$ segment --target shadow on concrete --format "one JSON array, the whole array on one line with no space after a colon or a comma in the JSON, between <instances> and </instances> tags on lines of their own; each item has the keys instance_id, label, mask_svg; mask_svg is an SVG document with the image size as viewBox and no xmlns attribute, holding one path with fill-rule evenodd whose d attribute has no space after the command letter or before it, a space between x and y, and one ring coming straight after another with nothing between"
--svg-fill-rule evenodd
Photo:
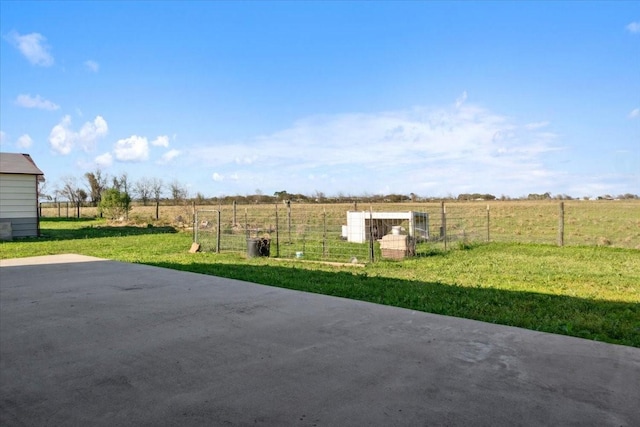
<instances>
[{"instance_id":1,"label":"shadow on concrete","mask_svg":"<svg viewBox=\"0 0 640 427\"><path fill-rule=\"evenodd\" d=\"M495 426L536 425L625 426L640 425L637 403L640 399L640 350L632 348L377 305L150 266L102 260L72 254L41 259L50 262L2 267L0 285L0 425L23 426L238 426ZM403 281L393 282L350 272L305 272L288 266L222 265L200 263L188 268L167 263L161 266L220 275L247 275L286 287L318 289L326 282L324 293L340 294L342 288L361 294L361 299L398 298L396 292L411 286L426 290L405 303L436 307L443 294L464 307L472 296L487 304L493 298L521 304L536 295L515 296L506 291L462 290L445 284ZM552 311L577 301L550 298Z\"/></svg>"},{"instance_id":2,"label":"shadow on concrete","mask_svg":"<svg viewBox=\"0 0 640 427\"><path fill-rule=\"evenodd\" d=\"M353 299L425 312L488 322L630 346L640 347L640 305L631 303L580 298L568 296L475 287L465 287L446 283L414 281L371 276L364 272L344 272L311 271L295 267L260 265L194 263L188 265L168 262L148 263L160 267L206 274L297 290Z\"/></svg>"}]
</instances>

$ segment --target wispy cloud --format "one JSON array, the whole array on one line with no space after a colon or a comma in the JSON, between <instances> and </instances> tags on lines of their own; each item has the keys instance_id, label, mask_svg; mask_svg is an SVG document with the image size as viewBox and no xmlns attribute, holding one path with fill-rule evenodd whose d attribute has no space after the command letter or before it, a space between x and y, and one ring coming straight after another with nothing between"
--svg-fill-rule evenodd
<instances>
[{"instance_id":1,"label":"wispy cloud","mask_svg":"<svg viewBox=\"0 0 640 427\"><path fill-rule=\"evenodd\" d=\"M169 163L180 155L181 155L181 151L174 149L172 149L163 154L161 158L159 159L157 163L161 165L164 165Z\"/></svg>"},{"instance_id":2,"label":"wispy cloud","mask_svg":"<svg viewBox=\"0 0 640 427\"><path fill-rule=\"evenodd\" d=\"M237 177L237 185L229 187L226 191L253 190L258 183L262 187L307 192L319 188L326 191L360 194L364 191L377 192L419 192L432 193L462 192L471 190L507 192L511 189L535 185L537 189L553 182L555 172L546 168L542 160L545 154L561 149L555 142L557 136L551 131L540 129L549 126L546 122L519 125L509 118L476 106L456 102L455 108L445 109L416 108L411 110L366 114L349 114L308 117L279 132L243 141L209 145L192 150L187 157L212 170L212 180L219 181L232 174ZM447 188L437 188L438 183L447 182Z\"/></svg>"},{"instance_id":3,"label":"wispy cloud","mask_svg":"<svg viewBox=\"0 0 640 427\"><path fill-rule=\"evenodd\" d=\"M29 94L20 94L16 99L15 103L19 106L26 108L33 108L46 110L53 111L57 110L61 107L51 101L45 99L38 95L34 97Z\"/></svg>"},{"instance_id":4,"label":"wispy cloud","mask_svg":"<svg viewBox=\"0 0 640 427\"><path fill-rule=\"evenodd\" d=\"M39 66L48 67L54 65L54 59L50 52L50 48L46 43L46 38L38 33L33 33L22 35L15 31L11 31L8 35L7 38L22 54L31 64Z\"/></svg>"},{"instance_id":5,"label":"wispy cloud","mask_svg":"<svg viewBox=\"0 0 640 427\"><path fill-rule=\"evenodd\" d=\"M640 118L640 108L635 108L628 114L628 118L633 119Z\"/></svg>"},{"instance_id":6,"label":"wispy cloud","mask_svg":"<svg viewBox=\"0 0 640 427\"><path fill-rule=\"evenodd\" d=\"M32 146L33 142L32 138L27 134L24 134L18 138L16 142L16 146L21 149L26 149Z\"/></svg>"},{"instance_id":7,"label":"wispy cloud","mask_svg":"<svg viewBox=\"0 0 640 427\"><path fill-rule=\"evenodd\" d=\"M467 99L467 93L465 90L461 95L456 101L456 108L460 108L464 103Z\"/></svg>"},{"instance_id":8,"label":"wispy cloud","mask_svg":"<svg viewBox=\"0 0 640 427\"><path fill-rule=\"evenodd\" d=\"M164 147L168 147L169 145L169 137L165 135L161 135L163 136L158 136L155 140L151 141L151 145L156 146Z\"/></svg>"},{"instance_id":9,"label":"wispy cloud","mask_svg":"<svg viewBox=\"0 0 640 427\"><path fill-rule=\"evenodd\" d=\"M7 139L7 135L4 131L0 131L0 145L4 144Z\"/></svg>"},{"instance_id":10,"label":"wispy cloud","mask_svg":"<svg viewBox=\"0 0 640 427\"><path fill-rule=\"evenodd\" d=\"M111 166L113 162L113 157L111 153L108 152L103 154L96 157L94 161L96 165L97 166L101 168L106 168Z\"/></svg>"},{"instance_id":11,"label":"wispy cloud","mask_svg":"<svg viewBox=\"0 0 640 427\"><path fill-rule=\"evenodd\" d=\"M85 151L92 151L97 140L105 136L108 132L108 126L106 121L101 116L97 116L93 122L86 122L79 131L74 131L71 127L71 117L67 114L57 125L52 128L49 137L49 142L52 149L56 152L60 154L66 155L70 153L74 147L79 146Z\"/></svg>"},{"instance_id":12,"label":"wispy cloud","mask_svg":"<svg viewBox=\"0 0 640 427\"><path fill-rule=\"evenodd\" d=\"M217 182L230 181L236 181L240 178L239 177L237 173L233 173L229 175L223 175L216 172L215 171L212 175L212 177L213 181Z\"/></svg>"},{"instance_id":13,"label":"wispy cloud","mask_svg":"<svg viewBox=\"0 0 640 427\"><path fill-rule=\"evenodd\" d=\"M550 124L549 123L548 121L542 121L540 122L535 122L529 123L525 125L525 129L530 130L534 130L546 127Z\"/></svg>"},{"instance_id":14,"label":"wispy cloud","mask_svg":"<svg viewBox=\"0 0 640 427\"><path fill-rule=\"evenodd\" d=\"M96 73L98 72L100 67L98 63L96 61L90 60L88 60L84 62L85 68L92 72Z\"/></svg>"},{"instance_id":15,"label":"wispy cloud","mask_svg":"<svg viewBox=\"0 0 640 427\"><path fill-rule=\"evenodd\" d=\"M640 23L639 21L635 21L630 23L625 27L627 31L633 34L636 34L640 33Z\"/></svg>"}]
</instances>

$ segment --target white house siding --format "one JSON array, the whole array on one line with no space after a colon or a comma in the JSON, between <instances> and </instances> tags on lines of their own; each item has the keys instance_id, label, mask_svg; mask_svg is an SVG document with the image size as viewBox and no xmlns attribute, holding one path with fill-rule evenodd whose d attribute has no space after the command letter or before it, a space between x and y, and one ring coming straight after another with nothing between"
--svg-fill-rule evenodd
<instances>
[{"instance_id":1,"label":"white house siding","mask_svg":"<svg viewBox=\"0 0 640 427\"><path fill-rule=\"evenodd\" d=\"M10 222L13 237L17 237L38 236L37 190L37 175L0 174L0 222Z\"/></svg>"}]
</instances>

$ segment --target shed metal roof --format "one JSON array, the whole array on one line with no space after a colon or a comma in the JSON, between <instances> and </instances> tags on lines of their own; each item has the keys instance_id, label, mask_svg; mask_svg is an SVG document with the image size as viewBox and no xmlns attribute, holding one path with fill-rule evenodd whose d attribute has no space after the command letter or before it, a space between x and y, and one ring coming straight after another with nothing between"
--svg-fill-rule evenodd
<instances>
[{"instance_id":1,"label":"shed metal roof","mask_svg":"<svg viewBox=\"0 0 640 427\"><path fill-rule=\"evenodd\" d=\"M37 166L29 154L15 153L0 153L0 173L9 174L41 175L45 175Z\"/></svg>"}]
</instances>

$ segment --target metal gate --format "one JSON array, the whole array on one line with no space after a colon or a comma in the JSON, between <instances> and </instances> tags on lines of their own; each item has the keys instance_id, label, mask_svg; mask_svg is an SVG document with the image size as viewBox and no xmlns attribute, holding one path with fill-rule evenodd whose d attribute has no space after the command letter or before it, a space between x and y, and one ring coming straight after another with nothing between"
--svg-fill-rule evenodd
<instances>
[{"instance_id":1,"label":"metal gate","mask_svg":"<svg viewBox=\"0 0 640 427\"><path fill-rule=\"evenodd\" d=\"M197 210L195 215L194 234L194 242L200 244L200 250L206 252L220 252L221 248L220 229L221 231L220 216L220 210Z\"/></svg>"}]
</instances>

